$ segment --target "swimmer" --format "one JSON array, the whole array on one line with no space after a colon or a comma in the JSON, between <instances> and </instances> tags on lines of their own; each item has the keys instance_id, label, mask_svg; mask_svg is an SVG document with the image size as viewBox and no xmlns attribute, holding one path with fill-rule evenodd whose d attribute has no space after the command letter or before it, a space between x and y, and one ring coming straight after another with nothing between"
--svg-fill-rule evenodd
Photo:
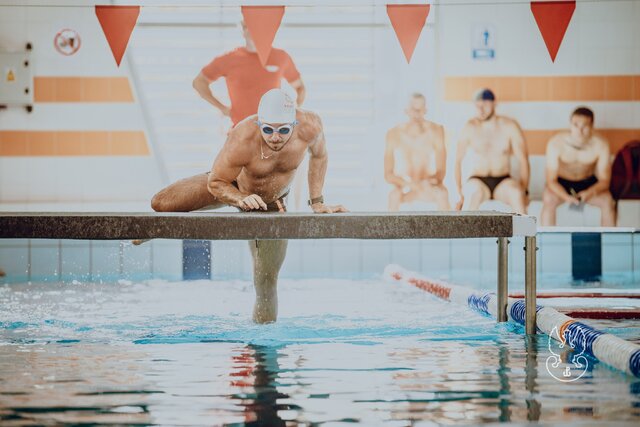
<instances>
[{"instance_id":1,"label":"swimmer","mask_svg":"<svg viewBox=\"0 0 640 427\"><path fill-rule=\"evenodd\" d=\"M513 119L495 114L495 96L489 88L478 91L474 99L477 112L477 116L468 121L462 131L458 145L455 166L455 178L460 199L456 209L475 210L486 200L497 200L509 205L516 213L525 214L528 203L528 190L530 167L523 133L517 121ZM471 154L473 167L470 178L462 185L462 162L466 154ZM512 155L516 157L520 167L520 180L511 177L510 159Z\"/></svg>"},{"instance_id":2,"label":"swimmer","mask_svg":"<svg viewBox=\"0 0 640 427\"><path fill-rule=\"evenodd\" d=\"M444 130L442 126L424 118L427 110L425 97L420 93L413 94L405 111L409 118L408 122L398 125L387 132L384 162L385 172L385 180L395 187L389 194L388 205L390 211L398 211L401 204L419 200L427 202L435 202L439 210L450 210L448 191L442 182L446 172L446 152L444 140ZM403 158L406 165L405 176L401 176L397 171L395 156L396 152Z\"/></svg>"},{"instance_id":3,"label":"swimmer","mask_svg":"<svg viewBox=\"0 0 640 427\"><path fill-rule=\"evenodd\" d=\"M241 121L229 132L226 142L214 161L211 171L181 180L164 189L154 196L151 203L153 210L160 212L185 212L207 208L211 209L226 206L233 206L244 212L285 212L289 187L306 152L309 151L309 165L308 182L310 198L309 203L314 213L348 212L342 205L331 206L325 204L322 194L328 161L328 155L321 120L317 113L296 109L292 99L282 89L271 89L263 95L258 106L258 113ZM252 319L257 323L274 322L277 318L277 278L286 253L287 240L249 241L253 262L253 273L256 298Z\"/></svg>"},{"instance_id":4,"label":"swimmer","mask_svg":"<svg viewBox=\"0 0 640 427\"><path fill-rule=\"evenodd\" d=\"M541 214L541 226L552 226L556 224L556 208L563 203L568 203L573 207L581 207L584 203L599 207L601 211L601 226L615 226L615 204L609 189L611 174L610 149L608 141L593 131L594 117L593 111L585 107L580 107L573 112L570 119L570 130L556 134L549 141L546 151L546 185L543 195L543 206Z\"/></svg>"}]
</instances>

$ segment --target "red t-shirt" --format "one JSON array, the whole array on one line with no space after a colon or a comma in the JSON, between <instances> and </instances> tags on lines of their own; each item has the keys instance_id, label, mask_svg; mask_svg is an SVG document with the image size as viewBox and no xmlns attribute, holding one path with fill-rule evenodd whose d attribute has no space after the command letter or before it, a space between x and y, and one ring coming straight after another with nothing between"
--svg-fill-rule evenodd
<instances>
[{"instance_id":1,"label":"red t-shirt","mask_svg":"<svg viewBox=\"0 0 640 427\"><path fill-rule=\"evenodd\" d=\"M300 75L291 58L283 49L272 48L266 67L262 66L257 53L248 51L245 47L241 47L217 57L210 63L202 69L202 73L211 82L221 77L225 77L231 105L231 119L234 125L246 117L257 113L258 106L261 96L271 89L280 87L282 77L291 83L299 79Z\"/></svg>"}]
</instances>

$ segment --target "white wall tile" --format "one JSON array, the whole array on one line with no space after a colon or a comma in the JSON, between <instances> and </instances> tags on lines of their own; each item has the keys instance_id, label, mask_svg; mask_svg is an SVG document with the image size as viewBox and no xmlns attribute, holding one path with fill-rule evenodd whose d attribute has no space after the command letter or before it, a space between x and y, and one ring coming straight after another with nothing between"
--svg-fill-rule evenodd
<instances>
[{"instance_id":1,"label":"white wall tile","mask_svg":"<svg viewBox=\"0 0 640 427\"><path fill-rule=\"evenodd\" d=\"M602 236L602 274L624 272L632 272L633 268L633 238L631 234L623 233L604 233Z\"/></svg>"},{"instance_id":2,"label":"white wall tile","mask_svg":"<svg viewBox=\"0 0 640 427\"><path fill-rule=\"evenodd\" d=\"M302 270L305 276L314 278L333 277L332 252L334 248L333 243L331 239L324 239L320 240L309 240L310 245L305 247L305 255L302 261Z\"/></svg>"},{"instance_id":3,"label":"white wall tile","mask_svg":"<svg viewBox=\"0 0 640 427\"><path fill-rule=\"evenodd\" d=\"M6 277L0 277L0 283L19 282L26 282L29 277L29 241L26 239L0 239L0 268L5 271Z\"/></svg>"},{"instance_id":4,"label":"white wall tile","mask_svg":"<svg viewBox=\"0 0 640 427\"><path fill-rule=\"evenodd\" d=\"M331 258L332 273L333 277L342 278L360 278L362 274L362 240L352 239L337 239L332 241ZM381 276L385 266L379 266L378 269L367 273Z\"/></svg>"},{"instance_id":5,"label":"white wall tile","mask_svg":"<svg viewBox=\"0 0 640 427\"><path fill-rule=\"evenodd\" d=\"M91 244L91 279L95 282L112 282L118 280L121 276L122 270L121 243L117 241L93 241Z\"/></svg>"},{"instance_id":6,"label":"white wall tile","mask_svg":"<svg viewBox=\"0 0 640 427\"><path fill-rule=\"evenodd\" d=\"M133 245L128 242L123 242L123 268L122 272L123 278L130 280L142 280L152 278L151 244L145 243L138 245Z\"/></svg>"},{"instance_id":7,"label":"white wall tile","mask_svg":"<svg viewBox=\"0 0 640 427\"><path fill-rule=\"evenodd\" d=\"M509 269L508 273L509 277L510 289L522 289L524 281L525 265L524 238L520 237L513 237L510 239L509 252Z\"/></svg>"},{"instance_id":8,"label":"white wall tile","mask_svg":"<svg viewBox=\"0 0 640 427\"><path fill-rule=\"evenodd\" d=\"M297 240L289 240L287 250L287 254L280 272L279 278L299 278L304 277L304 272L302 269L303 258L305 257L305 248L308 244L308 241L304 240Z\"/></svg>"},{"instance_id":9,"label":"white wall tile","mask_svg":"<svg viewBox=\"0 0 640 427\"><path fill-rule=\"evenodd\" d=\"M453 274L458 271L479 271L481 267L480 258L480 243L479 239L451 239L451 260L450 262Z\"/></svg>"},{"instance_id":10,"label":"white wall tile","mask_svg":"<svg viewBox=\"0 0 640 427\"><path fill-rule=\"evenodd\" d=\"M480 279L482 283L496 283L497 279L497 273L498 249L497 238L487 238L483 239L479 239L480 249L479 253L480 259L480 264L479 269Z\"/></svg>"},{"instance_id":11,"label":"white wall tile","mask_svg":"<svg viewBox=\"0 0 640 427\"><path fill-rule=\"evenodd\" d=\"M634 233L632 238L633 242L633 273L634 281L640 281L640 233Z\"/></svg>"},{"instance_id":12,"label":"white wall tile","mask_svg":"<svg viewBox=\"0 0 640 427\"><path fill-rule=\"evenodd\" d=\"M389 241L391 248L391 263L402 265L403 267L412 271L422 272L422 247L423 245L421 241L417 239L408 239L406 240L395 240ZM382 271L385 266L381 266L379 271Z\"/></svg>"},{"instance_id":13,"label":"white wall tile","mask_svg":"<svg viewBox=\"0 0 640 427\"><path fill-rule=\"evenodd\" d=\"M388 240L362 240L362 268L363 276L374 275L391 262L391 247Z\"/></svg>"},{"instance_id":14,"label":"white wall tile","mask_svg":"<svg viewBox=\"0 0 640 427\"><path fill-rule=\"evenodd\" d=\"M59 240L49 239L31 239L31 252L30 256L31 264L30 275L32 281L60 281L60 266L61 262L59 248Z\"/></svg>"},{"instance_id":15,"label":"white wall tile","mask_svg":"<svg viewBox=\"0 0 640 427\"><path fill-rule=\"evenodd\" d=\"M91 270L90 265L92 255L90 249L90 245L88 241L83 241L61 240L60 256L61 262L60 279L65 282L69 282L75 280L82 282L90 281L90 274Z\"/></svg>"},{"instance_id":16,"label":"white wall tile","mask_svg":"<svg viewBox=\"0 0 640 427\"><path fill-rule=\"evenodd\" d=\"M212 279L235 279L252 280L252 262L250 253L248 243L244 241L212 241L211 250L211 257Z\"/></svg>"},{"instance_id":17,"label":"white wall tile","mask_svg":"<svg viewBox=\"0 0 640 427\"><path fill-rule=\"evenodd\" d=\"M541 273L547 275L563 275L570 276L572 271L572 260L571 237L571 233L538 233L538 244L539 248L538 255L538 263L541 269Z\"/></svg>"},{"instance_id":18,"label":"white wall tile","mask_svg":"<svg viewBox=\"0 0 640 427\"><path fill-rule=\"evenodd\" d=\"M182 240L160 239L155 239L150 242L151 250L153 278L156 278L173 281L178 281L182 280L183 274L183 262Z\"/></svg>"},{"instance_id":19,"label":"white wall tile","mask_svg":"<svg viewBox=\"0 0 640 427\"><path fill-rule=\"evenodd\" d=\"M426 239L421 241L422 247L422 260L421 264L422 268L422 273L426 275L436 275L449 274L452 262L451 257L451 251L452 239Z\"/></svg>"}]
</instances>

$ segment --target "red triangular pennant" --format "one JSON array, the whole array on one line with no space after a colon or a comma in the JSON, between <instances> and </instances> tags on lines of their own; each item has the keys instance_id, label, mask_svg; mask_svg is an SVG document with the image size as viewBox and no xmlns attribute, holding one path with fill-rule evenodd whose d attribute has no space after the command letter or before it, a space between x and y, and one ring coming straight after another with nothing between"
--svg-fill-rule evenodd
<instances>
[{"instance_id":1,"label":"red triangular pennant","mask_svg":"<svg viewBox=\"0 0 640 427\"><path fill-rule=\"evenodd\" d=\"M95 12L105 35L117 64L119 66L122 58L127 47L133 28L135 27L140 10L140 6L95 6Z\"/></svg>"},{"instance_id":2,"label":"red triangular pennant","mask_svg":"<svg viewBox=\"0 0 640 427\"><path fill-rule=\"evenodd\" d=\"M387 5L387 13L408 63L409 63L422 30L424 26L430 10L430 5L408 4L400 4L396 5Z\"/></svg>"},{"instance_id":3,"label":"red triangular pennant","mask_svg":"<svg viewBox=\"0 0 640 427\"><path fill-rule=\"evenodd\" d=\"M576 1L531 1L531 9L552 60L554 63L558 51L571 19L576 7Z\"/></svg>"},{"instance_id":4,"label":"red triangular pennant","mask_svg":"<svg viewBox=\"0 0 640 427\"><path fill-rule=\"evenodd\" d=\"M245 23L253 40L260 60L265 67L271 51L273 41L278 30L285 10L285 6L242 6L241 9Z\"/></svg>"}]
</instances>

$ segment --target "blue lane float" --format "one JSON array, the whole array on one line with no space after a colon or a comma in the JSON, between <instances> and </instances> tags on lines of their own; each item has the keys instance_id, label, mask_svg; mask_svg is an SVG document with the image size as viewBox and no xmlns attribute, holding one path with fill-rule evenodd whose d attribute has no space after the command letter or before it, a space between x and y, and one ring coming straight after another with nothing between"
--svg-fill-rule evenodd
<instances>
[{"instance_id":1,"label":"blue lane float","mask_svg":"<svg viewBox=\"0 0 640 427\"><path fill-rule=\"evenodd\" d=\"M605 333L565 315L550 307L545 307L536 305L537 331L545 333L563 344L570 343L572 347L580 350L604 363L625 373L640 377L640 345L635 344L611 334ZM384 271L384 278L391 281L410 284L449 302L468 306L480 312L497 317L497 296L493 293L480 293L472 289L424 277L414 272L405 269L398 265L392 264L386 267ZM525 325L525 303L523 299L508 298L507 307L507 313L509 321Z\"/></svg>"}]
</instances>

